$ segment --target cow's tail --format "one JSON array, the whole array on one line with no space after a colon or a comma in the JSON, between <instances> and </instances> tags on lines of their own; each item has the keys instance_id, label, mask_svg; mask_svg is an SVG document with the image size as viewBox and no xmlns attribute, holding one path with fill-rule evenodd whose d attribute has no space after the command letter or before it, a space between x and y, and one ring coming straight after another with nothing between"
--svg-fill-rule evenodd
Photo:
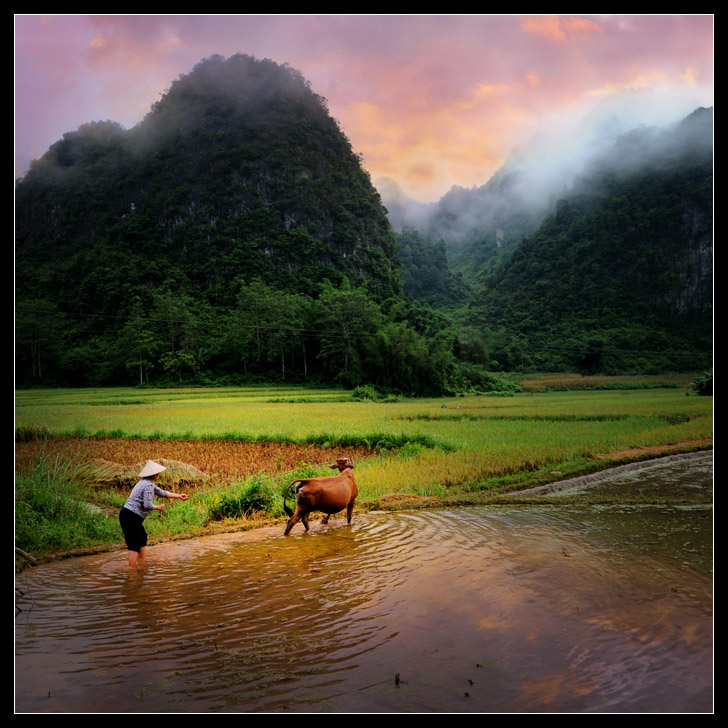
<instances>
[{"instance_id":1,"label":"cow's tail","mask_svg":"<svg viewBox=\"0 0 728 728\"><path fill-rule=\"evenodd\" d=\"M285 514L289 517L293 515L293 510L286 505L286 501L290 490L293 485L300 482L300 478L292 481L287 487L284 493L283 500L283 506Z\"/></svg>"}]
</instances>

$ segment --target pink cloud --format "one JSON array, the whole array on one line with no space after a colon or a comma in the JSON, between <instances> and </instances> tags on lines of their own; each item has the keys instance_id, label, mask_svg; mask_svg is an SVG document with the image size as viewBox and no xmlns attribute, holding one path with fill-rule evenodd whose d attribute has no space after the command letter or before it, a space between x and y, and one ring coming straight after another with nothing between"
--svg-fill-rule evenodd
<instances>
[{"instance_id":1,"label":"pink cloud","mask_svg":"<svg viewBox=\"0 0 728 728\"><path fill-rule=\"evenodd\" d=\"M530 33L539 35L549 40L560 42L566 42L567 38L566 33L562 30L560 18L552 15L547 16L525 18L521 26L525 33Z\"/></svg>"},{"instance_id":2,"label":"pink cloud","mask_svg":"<svg viewBox=\"0 0 728 728\"><path fill-rule=\"evenodd\" d=\"M579 39L583 34L597 32L601 30L598 24L588 19L580 17L562 17L550 15L524 18L520 28L526 33L539 35L549 40L559 43L565 43L569 40Z\"/></svg>"},{"instance_id":3,"label":"pink cloud","mask_svg":"<svg viewBox=\"0 0 728 728\"><path fill-rule=\"evenodd\" d=\"M175 78L190 71L201 59L216 53L227 56L240 52L293 65L309 80L314 91L327 98L332 115L338 119L373 177L394 176L411 196L428 199L441 195L453 184L483 184L508 155L513 144L539 129L540 119L572 113L604 97L640 85L677 93L689 90L704 105L712 104L712 16L137 16L121 16L15 16L16 77L15 92L17 173L64 133L90 120L112 118L128 127L138 122Z\"/></svg>"}]
</instances>

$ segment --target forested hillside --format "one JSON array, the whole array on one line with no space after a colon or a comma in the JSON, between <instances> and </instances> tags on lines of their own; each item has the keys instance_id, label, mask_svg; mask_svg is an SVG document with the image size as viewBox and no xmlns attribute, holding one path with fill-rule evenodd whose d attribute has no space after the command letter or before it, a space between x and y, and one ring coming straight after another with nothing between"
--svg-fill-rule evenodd
<instances>
[{"instance_id":1,"label":"forested hillside","mask_svg":"<svg viewBox=\"0 0 728 728\"><path fill-rule=\"evenodd\" d=\"M325 103L294 68L239 55L207 59L173 83L140 124L128 131L112 121L90 122L56 142L16 185L16 372L19 385L213 384L277 380L361 385L414 395L501 387L488 372L535 369L619 373L682 371L710 366L712 341L712 110L700 109L678 125L665 129L639 128L592 153L575 179L536 186L526 158L511 161L482 188L454 189L437 204L418 207L410 218L400 201L391 216L405 227L395 236L379 195Z\"/></svg>"},{"instance_id":2,"label":"forested hillside","mask_svg":"<svg viewBox=\"0 0 728 728\"><path fill-rule=\"evenodd\" d=\"M577 367L587 371L602 371L687 369L710 365L712 319L712 111L700 109L671 130L639 129L619 139L609 154L595 161L576 181L568 197L557 202L554 212L531 237L525 239L497 271L483 275L472 307L481 322L502 327L523 340L533 364L541 368Z\"/></svg>"},{"instance_id":3,"label":"forested hillside","mask_svg":"<svg viewBox=\"0 0 728 728\"><path fill-rule=\"evenodd\" d=\"M323 100L292 68L240 55L227 59L212 57L178 79L139 125L128 131L113 122L93 122L67 134L36 162L16 187L17 369L19 383L79 385L175 381L238 381L242 378L295 378L355 384L365 381L416 392L442 386L454 364L450 345L443 346L421 322L416 332L407 321L412 315L402 296L397 244L378 194Z\"/></svg>"},{"instance_id":4,"label":"forested hillside","mask_svg":"<svg viewBox=\"0 0 728 728\"><path fill-rule=\"evenodd\" d=\"M73 257L72 265L89 268L83 256L125 258L124 267L155 263L157 277L184 272L192 285L209 290L217 300L231 303L235 290L231 269L295 291L304 291L323 280L367 279L372 294L382 299L399 292L395 243L377 194L346 139L327 111L325 101L313 93L296 70L239 55L226 61L216 57L198 65L192 73L179 79L139 125L127 133L113 122L91 123L63 136L32 168L17 189L17 236L22 262ZM69 276L56 276L59 289ZM67 302L73 290L62 291Z\"/></svg>"}]
</instances>

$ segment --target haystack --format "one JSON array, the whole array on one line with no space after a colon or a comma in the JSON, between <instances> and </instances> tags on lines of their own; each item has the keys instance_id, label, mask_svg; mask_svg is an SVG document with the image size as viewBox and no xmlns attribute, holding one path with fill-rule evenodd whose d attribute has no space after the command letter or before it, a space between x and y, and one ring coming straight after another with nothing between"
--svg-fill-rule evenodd
<instances>
[{"instance_id":1,"label":"haystack","mask_svg":"<svg viewBox=\"0 0 728 728\"><path fill-rule=\"evenodd\" d=\"M139 481L139 474L147 461L140 462L128 467L102 459L95 459L77 468L77 474L91 485L129 489ZM155 461L167 468L160 476L157 482L161 488L174 491L178 487L185 487L198 486L204 484L210 476L192 465L175 460L163 459L158 459Z\"/></svg>"}]
</instances>

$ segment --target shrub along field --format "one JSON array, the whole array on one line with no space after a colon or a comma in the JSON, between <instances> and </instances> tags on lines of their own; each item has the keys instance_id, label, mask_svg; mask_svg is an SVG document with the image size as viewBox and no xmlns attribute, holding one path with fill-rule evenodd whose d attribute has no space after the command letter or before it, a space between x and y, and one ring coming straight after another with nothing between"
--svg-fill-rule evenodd
<instances>
[{"instance_id":1,"label":"shrub along field","mask_svg":"<svg viewBox=\"0 0 728 728\"><path fill-rule=\"evenodd\" d=\"M16 545L35 554L121 541L121 531L111 521L105 530L83 526L77 515L67 516L66 527L43 528L39 519L60 519L47 500L68 489L68 500L99 520L114 519L134 478L134 468L148 458L169 460L204 475L180 479L192 497L146 519L150 536L159 539L221 527L249 527L282 515L282 490L294 477L330 473L325 466L339 456L353 456L360 493L356 508L390 508L402 503L472 503L514 490L604 468L625 461L712 447L712 397L689 396L675 386L657 389L526 392L507 397L475 396L378 402L354 401L346 390L273 387L153 390L141 389L28 390L16 393L16 470ZM131 472L121 487L109 485L100 474L114 468ZM34 505L34 493L41 488L49 492ZM51 541L39 536L53 532Z\"/></svg>"}]
</instances>

